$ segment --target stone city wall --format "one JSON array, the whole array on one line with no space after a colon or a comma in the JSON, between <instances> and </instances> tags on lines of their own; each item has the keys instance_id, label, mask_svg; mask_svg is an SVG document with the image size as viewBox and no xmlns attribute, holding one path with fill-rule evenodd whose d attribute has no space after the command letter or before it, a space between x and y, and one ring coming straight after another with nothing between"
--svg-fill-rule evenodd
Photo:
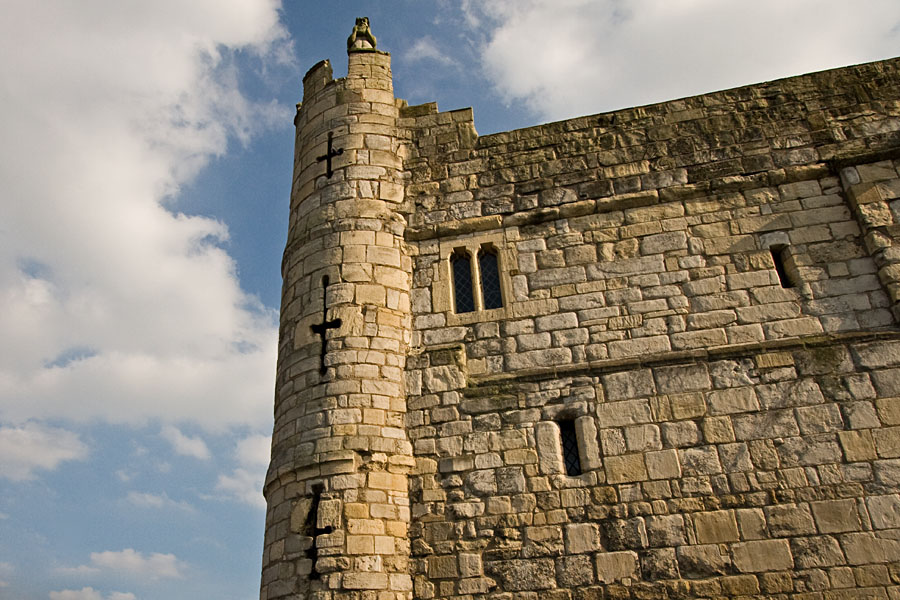
<instances>
[{"instance_id":1,"label":"stone city wall","mask_svg":"<svg viewBox=\"0 0 900 600\"><path fill-rule=\"evenodd\" d=\"M900 333L897 328L900 167L900 61L896 59L478 138L470 110L440 113L434 104L401 108L398 123L409 145L405 205L407 251L412 259L412 336L406 370L407 430L417 465L410 477L412 565L415 597L525 599L780 597L784 598L900 598ZM455 311L452 260L494 251L499 259L503 307ZM560 425L573 423L581 474L566 475Z\"/></svg>"}]
</instances>

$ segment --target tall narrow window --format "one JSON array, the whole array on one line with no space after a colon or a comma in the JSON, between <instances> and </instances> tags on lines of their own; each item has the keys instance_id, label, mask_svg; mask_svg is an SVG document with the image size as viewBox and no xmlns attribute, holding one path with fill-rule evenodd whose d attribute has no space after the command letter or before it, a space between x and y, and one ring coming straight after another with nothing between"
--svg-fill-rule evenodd
<instances>
[{"instance_id":1,"label":"tall narrow window","mask_svg":"<svg viewBox=\"0 0 900 600\"><path fill-rule=\"evenodd\" d=\"M563 461L566 474L570 476L576 476L582 473L581 463L580 458L574 421L570 420L558 421L562 446Z\"/></svg>"},{"instance_id":2,"label":"tall narrow window","mask_svg":"<svg viewBox=\"0 0 900 600\"><path fill-rule=\"evenodd\" d=\"M471 259L468 253L464 251L457 251L452 254L450 259L453 277L453 283L456 313L465 313L475 311L474 295L474 291L472 283L472 278Z\"/></svg>"},{"instance_id":3,"label":"tall narrow window","mask_svg":"<svg viewBox=\"0 0 900 600\"><path fill-rule=\"evenodd\" d=\"M795 283L789 274L786 265L788 257L788 246L785 245L771 246L770 250L775 268L782 288L788 288L795 287Z\"/></svg>"},{"instance_id":4,"label":"tall narrow window","mask_svg":"<svg viewBox=\"0 0 900 600\"><path fill-rule=\"evenodd\" d=\"M484 245L479 253L479 262L481 281L481 288L484 308L488 309L501 308L503 305L497 252L492 246Z\"/></svg>"}]
</instances>

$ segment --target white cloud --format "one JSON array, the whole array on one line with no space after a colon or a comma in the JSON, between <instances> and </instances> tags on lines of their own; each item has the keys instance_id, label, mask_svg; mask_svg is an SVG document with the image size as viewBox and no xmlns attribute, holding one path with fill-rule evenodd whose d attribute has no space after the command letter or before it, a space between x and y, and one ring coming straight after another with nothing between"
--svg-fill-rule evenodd
<instances>
[{"instance_id":1,"label":"white cloud","mask_svg":"<svg viewBox=\"0 0 900 600\"><path fill-rule=\"evenodd\" d=\"M32 422L27 422L20 426L0 427L0 476L16 481L34 479L36 470L52 470L65 461L86 459L88 452L87 446L81 442L77 434L60 428L46 426Z\"/></svg>"},{"instance_id":2,"label":"white cloud","mask_svg":"<svg viewBox=\"0 0 900 600\"><path fill-rule=\"evenodd\" d=\"M189 437L183 434L180 430L173 426L165 426L161 433L163 438L170 442L176 452L181 455L193 457L202 460L208 460L211 456L208 448L202 438L198 437Z\"/></svg>"},{"instance_id":3,"label":"white cloud","mask_svg":"<svg viewBox=\"0 0 900 600\"><path fill-rule=\"evenodd\" d=\"M167 578L183 578L184 563L176 558L175 554L152 553L146 556L142 553L129 548L119 551L110 551L91 553L89 564L75 567L57 569L58 572L69 575L95 575L102 572L108 572L131 576L140 580L153 580Z\"/></svg>"},{"instance_id":4,"label":"white cloud","mask_svg":"<svg viewBox=\"0 0 900 600\"><path fill-rule=\"evenodd\" d=\"M86 587L79 590L73 590L51 591L49 595L50 600L104 600L100 592L90 587ZM132 593L112 592L106 596L106 600L136 600L136 596Z\"/></svg>"},{"instance_id":5,"label":"white cloud","mask_svg":"<svg viewBox=\"0 0 900 600\"><path fill-rule=\"evenodd\" d=\"M162 0L148 4L104 0L78 5L12 0L4 4L4 18L0 23L0 67L5 77L0 125L9 143L0 148L0 174L6 200L0 207L0 419L10 422L47 418L139 424L154 420L195 423L212 430L236 424L267 424L277 335L276 314L240 289L233 260L222 247L229 234L221 222L176 211L179 190L212 156L224 153L229 139L246 140L259 129L290 118L290 109L249 101L239 90L234 64L235 50L274 62L284 56L285 32L278 22L278 0L220 2L216 0Z\"/></svg>"},{"instance_id":6,"label":"white cloud","mask_svg":"<svg viewBox=\"0 0 900 600\"><path fill-rule=\"evenodd\" d=\"M227 494L237 501L261 508L265 508L265 501L262 495L262 488L270 456L271 437L264 435L253 435L240 440L237 444L235 451L235 458L238 465L230 475L220 475L217 482L216 489Z\"/></svg>"},{"instance_id":7,"label":"white cloud","mask_svg":"<svg viewBox=\"0 0 900 600\"><path fill-rule=\"evenodd\" d=\"M170 499L166 493L158 494L146 493L131 491L126 495L126 501L136 507L154 509L168 509L172 508L187 511L193 511L194 509L189 503L182 501L177 501Z\"/></svg>"},{"instance_id":8,"label":"white cloud","mask_svg":"<svg viewBox=\"0 0 900 600\"><path fill-rule=\"evenodd\" d=\"M409 62L432 61L444 67L453 67L457 68L461 67L460 63L450 56L449 52L445 49L440 48L433 38L429 36L425 36L416 40L411 47L406 50L403 54L403 58Z\"/></svg>"},{"instance_id":9,"label":"white cloud","mask_svg":"<svg viewBox=\"0 0 900 600\"><path fill-rule=\"evenodd\" d=\"M236 500L255 507L265 508L266 504L262 492L262 488L265 472L252 471L242 468L237 468L229 475L220 475L216 485L217 490L224 492Z\"/></svg>"},{"instance_id":10,"label":"white cloud","mask_svg":"<svg viewBox=\"0 0 900 600\"><path fill-rule=\"evenodd\" d=\"M235 456L239 464L250 467L267 467L271 456L271 436L267 435L253 435L238 441L236 449Z\"/></svg>"},{"instance_id":11,"label":"white cloud","mask_svg":"<svg viewBox=\"0 0 900 600\"><path fill-rule=\"evenodd\" d=\"M482 33L485 40L482 50L486 72L498 92L509 100L522 100L542 119L559 119L654 102L838 66L893 56L900 45L900 5L894 0L869 0L858 5L837 0L761 0L741 3L716 0L497 0L487 3L463 2L465 22Z\"/></svg>"}]
</instances>

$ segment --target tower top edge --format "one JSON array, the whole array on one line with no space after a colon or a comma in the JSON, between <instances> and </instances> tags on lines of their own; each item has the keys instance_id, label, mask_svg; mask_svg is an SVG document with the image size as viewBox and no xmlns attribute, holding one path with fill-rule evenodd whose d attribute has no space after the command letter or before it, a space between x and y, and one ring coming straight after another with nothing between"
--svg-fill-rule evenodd
<instances>
[{"instance_id":1,"label":"tower top edge","mask_svg":"<svg viewBox=\"0 0 900 600\"><path fill-rule=\"evenodd\" d=\"M329 80L333 78L333 70L329 59L323 59L318 62L307 71L303 78L303 82L306 83L311 77L316 76L319 72L324 70L323 74L326 73Z\"/></svg>"}]
</instances>

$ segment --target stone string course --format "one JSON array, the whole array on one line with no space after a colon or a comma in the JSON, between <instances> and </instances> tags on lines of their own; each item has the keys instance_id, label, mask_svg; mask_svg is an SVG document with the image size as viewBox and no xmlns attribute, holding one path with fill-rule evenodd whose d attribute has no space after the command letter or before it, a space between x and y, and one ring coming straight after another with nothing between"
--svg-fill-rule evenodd
<instances>
[{"instance_id":1,"label":"stone string course","mask_svg":"<svg viewBox=\"0 0 900 600\"><path fill-rule=\"evenodd\" d=\"M900 593L900 315L900 132L900 58L487 136L476 135L471 109L439 113L435 104L410 107L392 96L389 54L354 50L347 78L334 80L327 61L308 72L300 108L289 236L283 265L284 283L272 464L265 488L268 505L261 599L372 600L578 600L668 598L899 599ZM504 308L457 314L452 310L449 252L489 244L499 253ZM583 473L564 474L559 420L574 420ZM319 374L321 339L309 328L327 318L343 322L327 335L326 374ZM328 178L323 160L329 131L342 151Z\"/></svg>"}]
</instances>

